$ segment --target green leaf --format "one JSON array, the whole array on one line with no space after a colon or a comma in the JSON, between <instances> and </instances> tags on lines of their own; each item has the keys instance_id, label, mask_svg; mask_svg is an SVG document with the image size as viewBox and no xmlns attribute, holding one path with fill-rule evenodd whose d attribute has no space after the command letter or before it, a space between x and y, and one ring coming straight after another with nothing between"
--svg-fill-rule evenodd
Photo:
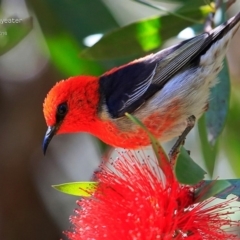
<instances>
[{"instance_id":1,"label":"green leaf","mask_svg":"<svg viewBox=\"0 0 240 240\"><path fill-rule=\"evenodd\" d=\"M201 186L195 193L194 199L195 197L195 203L204 201L205 200L211 197L214 197L223 198L219 196L223 196L224 192L226 192L226 190L232 187L232 184L227 180L206 180L208 181L204 181L204 182ZM240 194L240 187L238 190ZM230 194L229 192L228 195Z\"/></svg>"},{"instance_id":2,"label":"green leaf","mask_svg":"<svg viewBox=\"0 0 240 240\"><path fill-rule=\"evenodd\" d=\"M234 85L231 89L231 94L230 109L227 120L226 126L221 139L221 144L219 147L225 151L228 159L228 161L232 168L236 176L240 177L240 165L239 163L240 149L239 145L240 141L239 127L240 119L240 98L239 89L237 85Z\"/></svg>"},{"instance_id":3,"label":"green leaf","mask_svg":"<svg viewBox=\"0 0 240 240\"><path fill-rule=\"evenodd\" d=\"M30 17L20 21L19 23L7 23L1 24L0 29L1 32L6 34L7 35L3 34L0 37L0 55L2 55L7 52L19 43L31 30L33 26L33 22L32 17ZM20 19L15 17L14 18L15 19ZM10 18L8 19L11 19L14 17Z\"/></svg>"},{"instance_id":4,"label":"green leaf","mask_svg":"<svg viewBox=\"0 0 240 240\"><path fill-rule=\"evenodd\" d=\"M177 178L180 183L185 184L193 185L199 183L204 177L204 176L206 173L202 168L193 161L186 150L182 147L181 148L180 153L176 162L175 169L174 168L176 178Z\"/></svg>"},{"instance_id":5,"label":"green leaf","mask_svg":"<svg viewBox=\"0 0 240 240\"><path fill-rule=\"evenodd\" d=\"M151 141L154 152L158 160L159 165L161 169L162 169L164 173L168 178L172 178L172 172L170 166L169 160L164 150L158 141L147 128L141 121L132 115L128 113L125 113L126 116L133 122L142 128L148 135Z\"/></svg>"},{"instance_id":6,"label":"green leaf","mask_svg":"<svg viewBox=\"0 0 240 240\"><path fill-rule=\"evenodd\" d=\"M67 183L56 185L52 185L53 188L61 192L71 195L84 197L88 197L92 195L96 189L97 185L97 183L95 182L70 182L72 183Z\"/></svg>"},{"instance_id":7,"label":"green leaf","mask_svg":"<svg viewBox=\"0 0 240 240\"><path fill-rule=\"evenodd\" d=\"M171 15L160 16L162 17L157 16L142 20L111 32L105 35L94 45L92 47L85 50L81 53L81 56L86 58L93 59L111 59L120 58L128 56L132 56L138 54L143 54L145 53L161 47L166 40L177 35L181 30L187 27L193 23L189 21L175 16ZM203 20L212 9L208 6L204 6L196 9L184 10L178 13L186 17L194 19L197 21Z\"/></svg>"},{"instance_id":8,"label":"green leaf","mask_svg":"<svg viewBox=\"0 0 240 240\"><path fill-rule=\"evenodd\" d=\"M205 120L205 114L199 119L198 124L198 129L202 151L203 156L205 164L207 168L207 170L211 177L213 176L213 173L216 159L217 155L218 146L218 142L216 142L213 146L209 143L207 135L206 125Z\"/></svg>"},{"instance_id":9,"label":"green leaf","mask_svg":"<svg viewBox=\"0 0 240 240\"><path fill-rule=\"evenodd\" d=\"M125 113L126 116L133 122L138 125L144 130L145 130L149 137L151 141L154 152L157 157L159 157L159 148L163 154L164 154L166 158L168 158L165 152L158 141L156 139L143 123L138 119L132 115L128 113Z\"/></svg>"},{"instance_id":10,"label":"green leaf","mask_svg":"<svg viewBox=\"0 0 240 240\"><path fill-rule=\"evenodd\" d=\"M198 189L197 190L195 194L196 202L204 201L206 199L210 197L214 197L222 199L226 199L230 194L236 195L238 197L237 201L240 201L240 179L228 179L224 180L210 180L204 181L200 188Z\"/></svg>"},{"instance_id":11,"label":"green leaf","mask_svg":"<svg viewBox=\"0 0 240 240\"><path fill-rule=\"evenodd\" d=\"M68 76L72 76L82 74L90 73L94 75L98 75L102 70L97 63L84 59L81 59L78 55L78 54L81 50L76 41L70 34L66 33L62 33L55 36L50 36L46 37L46 39L51 55L52 60L57 68Z\"/></svg>"},{"instance_id":12,"label":"green leaf","mask_svg":"<svg viewBox=\"0 0 240 240\"><path fill-rule=\"evenodd\" d=\"M209 173L212 176L216 159L218 147L218 138L222 131L226 122L227 114L229 109L230 89L230 82L227 64L225 59L223 68L218 76L219 82L215 87L211 89L211 93L209 99L210 99L209 104L209 108L202 119L199 122L199 131L202 149L206 166ZM221 23L225 22L225 7L226 6L222 5L222 16Z\"/></svg>"},{"instance_id":13,"label":"green leaf","mask_svg":"<svg viewBox=\"0 0 240 240\"><path fill-rule=\"evenodd\" d=\"M70 76L84 74L99 75L104 72L103 66L98 63L84 59L82 59L79 55L83 48L83 38L91 34L104 32L110 29L117 27L117 25L105 5L100 1L96 1L93 8L92 2L87 0L76 1L62 0L61 1L55 0L36 0L32 1L28 1L30 6L33 8L36 15L48 47L53 65L65 76ZM93 17L88 13L90 12L95 16L93 21Z\"/></svg>"},{"instance_id":14,"label":"green leaf","mask_svg":"<svg viewBox=\"0 0 240 240\"><path fill-rule=\"evenodd\" d=\"M222 191L217 194L216 197L223 199L226 199L230 193L231 194L232 194L238 197L237 201L240 201L240 179L229 179L227 180L226 180L230 185ZM218 180L221 181L225 181L223 180Z\"/></svg>"},{"instance_id":15,"label":"green leaf","mask_svg":"<svg viewBox=\"0 0 240 240\"><path fill-rule=\"evenodd\" d=\"M215 145L217 139L221 133L225 125L227 114L229 109L230 89L230 82L228 69L226 61L224 61L224 66L218 77L219 81L219 82L215 87L211 89L211 93L210 97L209 108L205 115L206 119L206 124L208 135L208 139L209 143L213 146Z\"/></svg>"}]
</instances>

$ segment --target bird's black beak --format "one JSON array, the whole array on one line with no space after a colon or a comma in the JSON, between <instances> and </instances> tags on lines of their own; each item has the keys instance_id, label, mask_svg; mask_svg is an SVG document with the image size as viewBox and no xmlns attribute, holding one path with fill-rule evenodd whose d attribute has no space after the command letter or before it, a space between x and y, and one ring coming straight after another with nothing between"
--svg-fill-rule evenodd
<instances>
[{"instance_id":1,"label":"bird's black beak","mask_svg":"<svg viewBox=\"0 0 240 240\"><path fill-rule=\"evenodd\" d=\"M57 127L55 126L50 126L52 127L48 127L47 131L44 138L42 147L44 155L45 155L47 148L51 140L56 133L57 131Z\"/></svg>"}]
</instances>

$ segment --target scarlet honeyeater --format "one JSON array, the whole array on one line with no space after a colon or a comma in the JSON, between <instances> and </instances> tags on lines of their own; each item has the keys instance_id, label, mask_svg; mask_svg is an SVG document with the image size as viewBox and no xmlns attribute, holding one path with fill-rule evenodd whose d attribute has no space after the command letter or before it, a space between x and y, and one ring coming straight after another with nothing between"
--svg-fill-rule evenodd
<instances>
[{"instance_id":1,"label":"scarlet honeyeater","mask_svg":"<svg viewBox=\"0 0 240 240\"><path fill-rule=\"evenodd\" d=\"M44 139L43 148L45 152L50 141L55 134L77 132L87 132L96 136L106 143L115 147L121 147L129 149L149 145L149 139L146 133L125 116L126 111L142 121L145 125L161 142L170 140L183 132L187 125L187 120L191 115L198 119L207 108L210 90L216 83L216 78L221 69L228 44L240 25L240 12L236 16L209 32L201 34L171 47L111 70L99 77L91 76L82 76L72 77L64 81L58 82L49 92L44 103L44 113L48 129Z\"/></svg>"}]
</instances>

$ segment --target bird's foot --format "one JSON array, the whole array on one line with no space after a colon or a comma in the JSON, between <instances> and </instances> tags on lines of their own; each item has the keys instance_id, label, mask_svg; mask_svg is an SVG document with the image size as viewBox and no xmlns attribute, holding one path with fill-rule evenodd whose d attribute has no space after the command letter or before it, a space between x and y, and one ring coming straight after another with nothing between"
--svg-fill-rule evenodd
<instances>
[{"instance_id":1,"label":"bird's foot","mask_svg":"<svg viewBox=\"0 0 240 240\"><path fill-rule=\"evenodd\" d=\"M169 153L169 157L171 165L174 166L178 155L180 150L180 147L184 144L186 137L193 127L194 127L196 118L193 114L192 116L191 115L187 120L187 126L181 135L180 135L178 139L172 148Z\"/></svg>"}]
</instances>

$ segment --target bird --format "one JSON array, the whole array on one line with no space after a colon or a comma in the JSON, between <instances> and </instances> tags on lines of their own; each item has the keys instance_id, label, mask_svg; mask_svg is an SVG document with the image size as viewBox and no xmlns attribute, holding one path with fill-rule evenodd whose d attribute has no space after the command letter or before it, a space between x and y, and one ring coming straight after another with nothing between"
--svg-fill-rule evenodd
<instances>
[{"instance_id":1,"label":"bird","mask_svg":"<svg viewBox=\"0 0 240 240\"><path fill-rule=\"evenodd\" d=\"M112 69L99 76L76 76L57 82L49 92L44 100L43 111L48 128L43 141L43 151L45 155L49 144L54 135L67 133L86 132L95 136L110 146L128 149L136 149L150 145L150 139L145 131L125 115L130 114L141 121L160 142L165 142L182 135L192 121L198 120L208 107L210 91L217 83L217 76L223 66L223 60L230 41L240 26L240 12L227 21L213 29L181 42L175 45Z\"/></svg>"}]
</instances>

